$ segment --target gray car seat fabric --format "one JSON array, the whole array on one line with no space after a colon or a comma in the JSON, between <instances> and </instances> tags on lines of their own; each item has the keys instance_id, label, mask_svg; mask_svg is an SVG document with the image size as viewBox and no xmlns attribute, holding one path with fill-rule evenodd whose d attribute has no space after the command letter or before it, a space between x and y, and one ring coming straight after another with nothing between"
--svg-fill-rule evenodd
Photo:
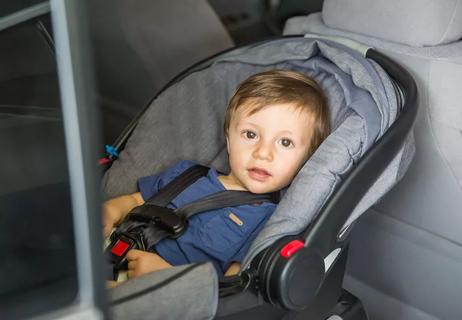
<instances>
[{"instance_id":1,"label":"gray car seat fabric","mask_svg":"<svg viewBox=\"0 0 462 320\"><path fill-rule=\"evenodd\" d=\"M88 2L91 16L90 31L95 58L95 64L103 116L105 143L111 143L137 113L148 103L152 96L177 74L191 65L211 55L233 46L233 42L208 2L195 0L117 1L106 1L98 0Z\"/></svg>"},{"instance_id":2,"label":"gray car seat fabric","mask_svg":"<svg viewBox=\"0 0 462 320\"><path fill-rule=\"evenodd\" d=\"M137 319L162 320L166 319L173 320L203 320L213 318L216 312L218 301L218 280L212 264L204 264L180 266L162 270L133 279L109 290L109 297L111 318L116 320Z\"/></svg>"},{"instance_id":3,"label":"gray car seat fabric","mask_svg":"<svg viewBox=\"0 0 462 320\"><path fill-rule=\"evenodd\" d=\"M372 319L462 319L460 300L462 293L462 237L460 232L462 199L462 116L460 84L462 80L462 41L454 41L461 37L462 23L460 19L461 1L431 1L419 2L375 1L373 5L368 1L351 0L345 1L327 0L322 13L290 19L286 25L285 34L296 34L313 33L346 37L365 43L388 55L407 68L416 79L419 95L420 107L415 130L416 142L416 156L405 178L360 220L353 234L345 287L362 299ZM402 21L405 15L407 21L421 21L427 25L418 30ZM398 28L402 36L391 29ZM386 8L378 13L377 7ZM362 34L353 33L345 30L355 31Z\"/></svg>"},{"instance_id":4,"label":"gray car seat fabric","mask_svg":"<svg viewBox=\"0 0 462 320\"><path fill-rule=\"evenodd\" d=\"M378 65L363 58L359 53L334 43L301 38L288 38L272 41L231 52L219 58L208 68L193 73L171 87L156 99L141 120L121 153L120 157L106 173L102 182L107 198L136 191L136 178L157 172L179 159L192 159L204 164L212 165L223 171L227 170L227 160L224 137L222 132L224 114L227 103L237 84L252 74L271 69L291 69L305 72L315 78L326 92L331 110L333 132L300 171L261 233L253 243L244 264L279 237L301 232L316 215L342 178L392 123L398 112L397 98L391 82ZM374 202L396 181L400 164L385 171L384 187L367 201ZM408 159L401 154L397 162L408 164ZM356 209L347 224L362 213Z\"/></svg>"}]
</instances>

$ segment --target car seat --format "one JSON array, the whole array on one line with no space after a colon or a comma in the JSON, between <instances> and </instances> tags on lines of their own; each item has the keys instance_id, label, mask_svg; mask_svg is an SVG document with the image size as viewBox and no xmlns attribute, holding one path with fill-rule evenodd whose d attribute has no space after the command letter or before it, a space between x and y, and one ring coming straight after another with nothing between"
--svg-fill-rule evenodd
<instances>
[{"instance_id":1,"label":"car seat","mask_svg":"<svg viewBox=\"0 0 462 320\"><path fill-rule=\"evenodd\" d=\"M416 157L404 179L376 205L367 212L358 224L352 237L345 287L361 298L374 319L460 319L462 315L460 300L462 293L462 235L459 230L462 223L462 166L461 149L462 108L458 106L462 98L460 87L462 76L462 11L461 1L397 1L325 0L322 12L308 16L291 18L286 25L285 34L297 34L312 33L345 37L371 45L407 68L416 80L419 94L419 112L416 124Z\"/></svg>"},{"instance_id":2,"label":"car seat","mask_svg":"<svg viewBox=\"0 0 462 320\"><path fill-rule=\"evenodd\" d=\"M413 154L411 130L416 113L415 103L416 93L414 82L407 72L381 54L357 43L345 41L349 47L339 43L340 39L290 37L251 45L229 51L197 65L182 74L155 99L139 120L120 155L104 176L103 183L106 198L136 191L136 178L161 170L178 159L192 159L226 172L227 160L225 141L222 133L223 117L227 102L237 84L252 74L271 69L289 69L304 72L316 79L326 93L331 111L331 120L333 131L300 171L284 195L275 212L251 246L238 276L218 279L210 264L196 264L172 268L131 280L110 291L114 319L137 318L201 319L205 318L236 319L263 318L267 319L294 318L325 319L332 314L332 309L339 299L348 249L348 234L356 218L399 180L408 166Z\"/></svg>"}]
</instances>

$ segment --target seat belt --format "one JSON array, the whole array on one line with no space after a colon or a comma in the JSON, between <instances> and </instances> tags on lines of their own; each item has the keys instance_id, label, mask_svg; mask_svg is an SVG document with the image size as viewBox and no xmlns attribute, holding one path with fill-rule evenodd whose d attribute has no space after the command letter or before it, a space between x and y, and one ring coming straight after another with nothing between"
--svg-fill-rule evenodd
<instances>
[{"instance_id":1,"label":"seat belt","mask_svg":"<svg viewBox=\"0 0 462 320\"><path fill-rule=\"evenodd\" d=\"M150 204L165 207L174 199L184 190L200 178L207 175L210 168L200 165L194 165L184 171L176 177L145 202L145 204Z\"/></svg>"},{"instance_id":2,"label":"seat belt","mask_svg":"<svg viewBox=\"0 0 462 320\"><path fill-rule=\"evenodd\" d=\"M134 208L111 236L111 244L107 247L106 251L113 266L114 275L123 268L126 262L126 254L130 249L149 250L160 241L166 238L176 238L182 235L187 227L187 220L194 215L204 212L226 207L234 207L247 204L252 204L264 202L277 202L274 194L255 194L245 191L224 190L199 199L174 210L166 207L169 203L194 182L207 174L209 168L199 165L195 165L181 173L141 206Z\"/></svg>"},{"instance_id":3,"label":"seat belt","mask_svg":"<svg viewBox=\"0 0 462 320\"><path fill-rule=\"evenodd\" d=\"M207 196L197 200L175 210L150 204L139 207L139 210L131 211L129 220L146 223L146 228L152 228L154 232L149 232L149 236L144 235L144 249L148 250L165 238L178 238L186 231L188 219L197 214L204 212L227 207L233 207L264 202L271 202L272 198L270 194L255 194L245 191L224 190Z\"/></svg>"}]
</instances>

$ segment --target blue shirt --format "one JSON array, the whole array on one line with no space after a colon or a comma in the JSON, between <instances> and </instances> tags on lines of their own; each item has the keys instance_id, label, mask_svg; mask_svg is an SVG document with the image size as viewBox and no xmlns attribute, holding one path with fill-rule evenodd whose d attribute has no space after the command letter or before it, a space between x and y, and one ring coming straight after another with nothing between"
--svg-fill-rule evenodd
<instances>
[{"instance_id":1,"label":"blue shirt","mask_svg":"<svg viewBox=\"0 0 462 320\"><path fill-rule=\"evenodd\" d=\"M275 209L276 205L268 201L257 205L245 205L234 207L229 207L208 211L192 216L188 221L188 227L185 233L177 239L165 239L159 242L155 248L158 254L173 266L198 262L212 261L219 274L223 274L232 262L241 262L248 250L251 243ZM225 190L218 178L217 170L211 168L206 176L200 178L184 190L169 203L168 207L174 209L211 194ZM195 163L190 161L180 161L162 173L138 179L138 187L144 200L146 201L172 180Z\"/></svg>"}]
</instances>

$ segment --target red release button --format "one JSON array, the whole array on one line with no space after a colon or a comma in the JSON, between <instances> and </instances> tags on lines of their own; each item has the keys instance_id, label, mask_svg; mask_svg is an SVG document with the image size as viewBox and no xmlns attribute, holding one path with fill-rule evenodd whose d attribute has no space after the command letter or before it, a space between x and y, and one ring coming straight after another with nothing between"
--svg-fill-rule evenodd
<instances>
[{"instance_id":1,"label":"red release button","mask_svg":"<svg viewBox=\"0 0 462 320\"><path fill-rule=\"evenodd\" d=\"M304 247L304 243L302 241L298 240L293 240L287 244L281 249L280 254L285 258L289 258L295 253L299 250Z\"/></svg>"},{"instance_id":2,"label":"red release button","mask_svg":"<svg viewBox=\"0 0 462 320\"><path fill-rule=\"evenodd\" d=\"M112 253L120 257L121 256L122 256L129 246L130 245L124 242L125 241L118 240L111 250Z\"/></svg>"},{"instance_id":3,"label":"red release button","mask_svg":"<svg viewBox=\"0 0 462 320\"><path fill-rule=\"evenodd\" d=\"M99 159L98 162L99 165L105 165L111 162L111 160L106 157Z\"/></svg>"}]
</instances>

